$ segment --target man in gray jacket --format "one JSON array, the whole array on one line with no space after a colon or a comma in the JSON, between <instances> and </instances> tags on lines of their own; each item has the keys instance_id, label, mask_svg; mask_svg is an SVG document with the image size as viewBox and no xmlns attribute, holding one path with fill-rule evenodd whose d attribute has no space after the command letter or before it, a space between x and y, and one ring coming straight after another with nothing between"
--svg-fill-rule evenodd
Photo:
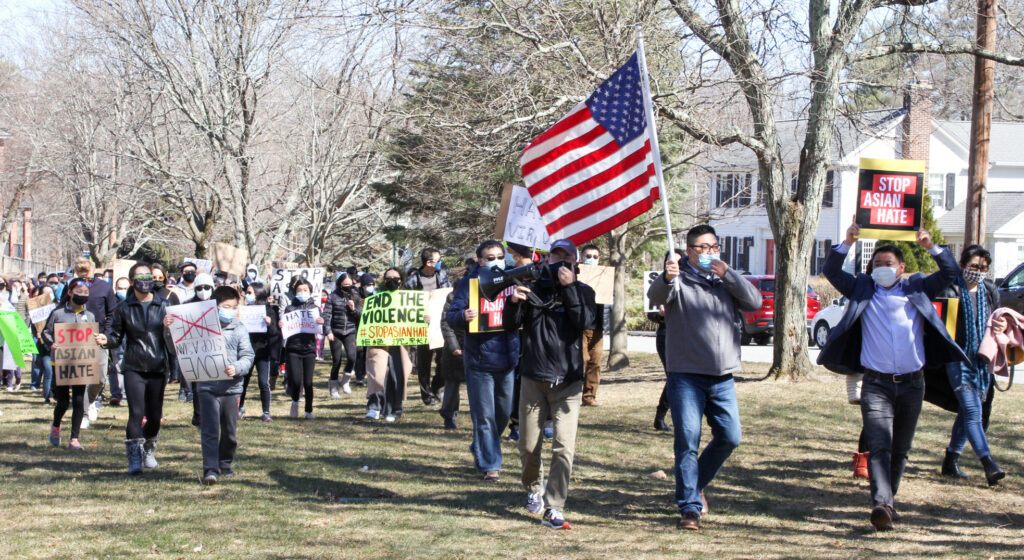
<instances>
[{"instance_id":1,"label":"man in gray jacket","mask_svg":"<svg viewBox=\"0 0 1024 560\"><path fill-rule=\"evenodd\" d=\"M648 296L653 306L665 305L667 392L674 428L676 499L681 518L678 524L679 529L698 530L700 516L707 511L703 493L740 440L741 430L738 407L732 374L740 370L740 335L735 322L737 310L752 311L761 307L762 300L759 290L720 259L720 248L715 230L706 224L692 228L687 234L685 256L680 250L667 258L664 271L650 286ZM706 415L713 434L712 440L698 459L702 420Z\"/></svg>"}]
</instances>

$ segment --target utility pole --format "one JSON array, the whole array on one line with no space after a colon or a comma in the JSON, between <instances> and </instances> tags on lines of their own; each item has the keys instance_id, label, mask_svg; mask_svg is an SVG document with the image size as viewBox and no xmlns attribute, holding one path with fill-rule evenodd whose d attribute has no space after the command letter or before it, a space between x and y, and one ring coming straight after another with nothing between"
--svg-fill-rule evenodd
<instances>
[{"instance_id":1,"label":"utility pole","mask_svg":"<svg viewBox=\"0 0 1024 560\"><path fill-rule=\"evenodd\" d=\"M991 123L993 104L994 61L976 56L975 65L968 179L968 192L966 208L964 240L964 244L985 244L986 201ZM991 51L995 49L997 16L997 0L978 0L976 46Z\"/></svg>"}]
</instances>

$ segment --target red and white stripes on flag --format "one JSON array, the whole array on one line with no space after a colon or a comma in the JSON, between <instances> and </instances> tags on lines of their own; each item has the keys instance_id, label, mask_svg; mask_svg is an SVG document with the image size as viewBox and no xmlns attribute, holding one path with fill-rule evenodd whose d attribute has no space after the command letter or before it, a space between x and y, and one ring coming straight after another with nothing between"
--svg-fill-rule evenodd
<instances>
[{"instance_id":1,"label":"red and white stripes on flag","mask_svg":"<svg viewBox=\"0 0 1024 560\"><path fill-rule=\"evenodd\" d=\"M524 183L535 202L552 240L566 238L578 245L589 241L646 212L659 197L659 186L652 147L653 126L648 123L648 97L642 84L638 54L634 53L628 62L597 88L594 93L526 147L520 158Z\"/></svg>"}]
</instances>

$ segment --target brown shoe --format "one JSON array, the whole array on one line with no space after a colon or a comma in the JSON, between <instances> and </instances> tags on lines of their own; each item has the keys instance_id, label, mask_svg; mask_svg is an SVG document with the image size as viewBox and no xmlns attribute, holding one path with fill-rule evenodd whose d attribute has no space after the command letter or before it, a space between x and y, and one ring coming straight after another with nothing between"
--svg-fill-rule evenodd
<instances>
[{"instance_id":1,"label":"brown shoe","mask_svg":"<svg viewBox=\"0 0 1024 560\"><path fill-rule=\"evenodd\" d=\"M487 471L484 476L484 481L498 481L500 477L500 471L493 470L491 471Z\"/></svg>"},{"instance_id":2,"label":"brown shoe","mask_svg":"<svg viewBox=\"0 0 1024 560\"><path fill-rule=\"evenodd\" d=\"M691 530L695 531L699 530L699 515L694 512L685 512L677 524L677 529L686 530Z\"/></svg>"},{"instance_id":3,"label":"brown shoe","mask_svg":"<svg viewBox=\"0 0 1024 560\"><path fill-rule=\"evenodd\" d=\"M592 406L594 407L599 406L595 398L590 398L586 399L583 399L582 404L582 406Z\"/></svg>"},{"instance_id":4,"label":"brown shoe","mask_svg":"<svg viewBox=\"0 0 1024 560\"><path fill-rule=\"evenodd\" d=\"M852 465L853 473L853 477L856 478L869 479L868 462L870 454L868 451L863 453L854 453Z\"/></svg>"},{"instance_id":5,"label":"brown shoe","mask_svg":"<svg viewBox=\"0 0 1024 560\"><path fill-rule=\"evenodd\" d=\"M701 515L707 515L709 511L708 503L706 499L703 491L701 491L700 494L702 505Z\"/></svg>"},{"instance_id":6,"label":"brown shoe","mask_svg":"<svg viewBox=\"0 0 1024 560\"><path fill-rule=\"evenodd\" d=\"M871 512L870 521L877 531L888 531L893 529L893 519L894 517L892 508L883 505L881 506L876 506Z\"/></svg>"}]
</instances>

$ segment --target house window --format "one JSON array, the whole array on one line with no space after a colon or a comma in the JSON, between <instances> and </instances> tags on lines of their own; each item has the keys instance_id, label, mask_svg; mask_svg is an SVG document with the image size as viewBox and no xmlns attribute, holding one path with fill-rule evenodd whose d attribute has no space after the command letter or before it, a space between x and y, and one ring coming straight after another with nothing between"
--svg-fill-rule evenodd
<instances>
[{"instance_id":1,"label":"house window","mask_svg":"<svg viewBox=\"0 0 1024 560\"><path fill-rule=\"evenodd\" d=\"M751 206L752 202L759 201L760 193L754 193L759 188L756 179L751 173L715 174L715 208L743 208Z\"/></svg>"},{"instance_id":2,"label":"house window","mask_svg":"<svg viewBox=\"0 0 1024 560\"><path fill-rule=\"evenodd\" d=\"M791 196L795 195L798 185L798 172L792 172L790 176L789 190Z\"/></svg>"},{"instance_id":3,"label":"house window","mask_svg":"<svg viewBox=\"0 0 1024 560\"><path fill-rule=\"evenodd\" d=\"M721 254L720 258L732 268L741 272L749 271L750 259L750 255L755 239L751 236L745 237L731 236L720 236L719 241Z\"/></svg>"},{"instance_id":4,"label":"house window","mask_svg":"<svg viewBox=\"0 0 1024 560\"><path fill-rule=\"evenodd\" d=\"M945 186L946 191L945 198L945 210L952 210L955 204L955 191L956 173L946 173L945 178L946 183Z\"/></svg>"},{"instance_id":5,"label":"house window","mask_svg":"<svg viewBox=\"0 0 1024 560\"><path fill-rule=\"evenodd\" d=\"M933 208L938 209L945 209L946 205L946 193L945 176L940 173L938 174L930 174L928 180L928 192L931 202Z\"/></svg>"},{"instance_id":6,"label":"house window","mask_svg":"<svg viewBox=\"0 0 1024 560\"><path fill-rule=\"evenodd\" d=\"M860 263L860 271L866 272L871 261L872 255L874 251L876 240L859 240L861 254Z\"/></svg>"},{"instance_id":7,"label":"house window","mask_svg":"<svg viewBox=\"0 0 1024 560\"><path fill-rule=\"evenodd\" d=\"M832 208L834 205L834 188L835 174L833 170L827 170L825 184L822 199L822 208Z\"/></svg>"},{"instance_id":8,"label":"house window","mask_svg":"<svg viewBox=\"0 0 1024 560\"><path fill-rule=\"evenodd\" d=\"M811 276L822 274L824 263L831 249L832 243L831 239L825 239L821 240L816 240L812 249L811 262Z\"/></svg>"}]
</instances>

